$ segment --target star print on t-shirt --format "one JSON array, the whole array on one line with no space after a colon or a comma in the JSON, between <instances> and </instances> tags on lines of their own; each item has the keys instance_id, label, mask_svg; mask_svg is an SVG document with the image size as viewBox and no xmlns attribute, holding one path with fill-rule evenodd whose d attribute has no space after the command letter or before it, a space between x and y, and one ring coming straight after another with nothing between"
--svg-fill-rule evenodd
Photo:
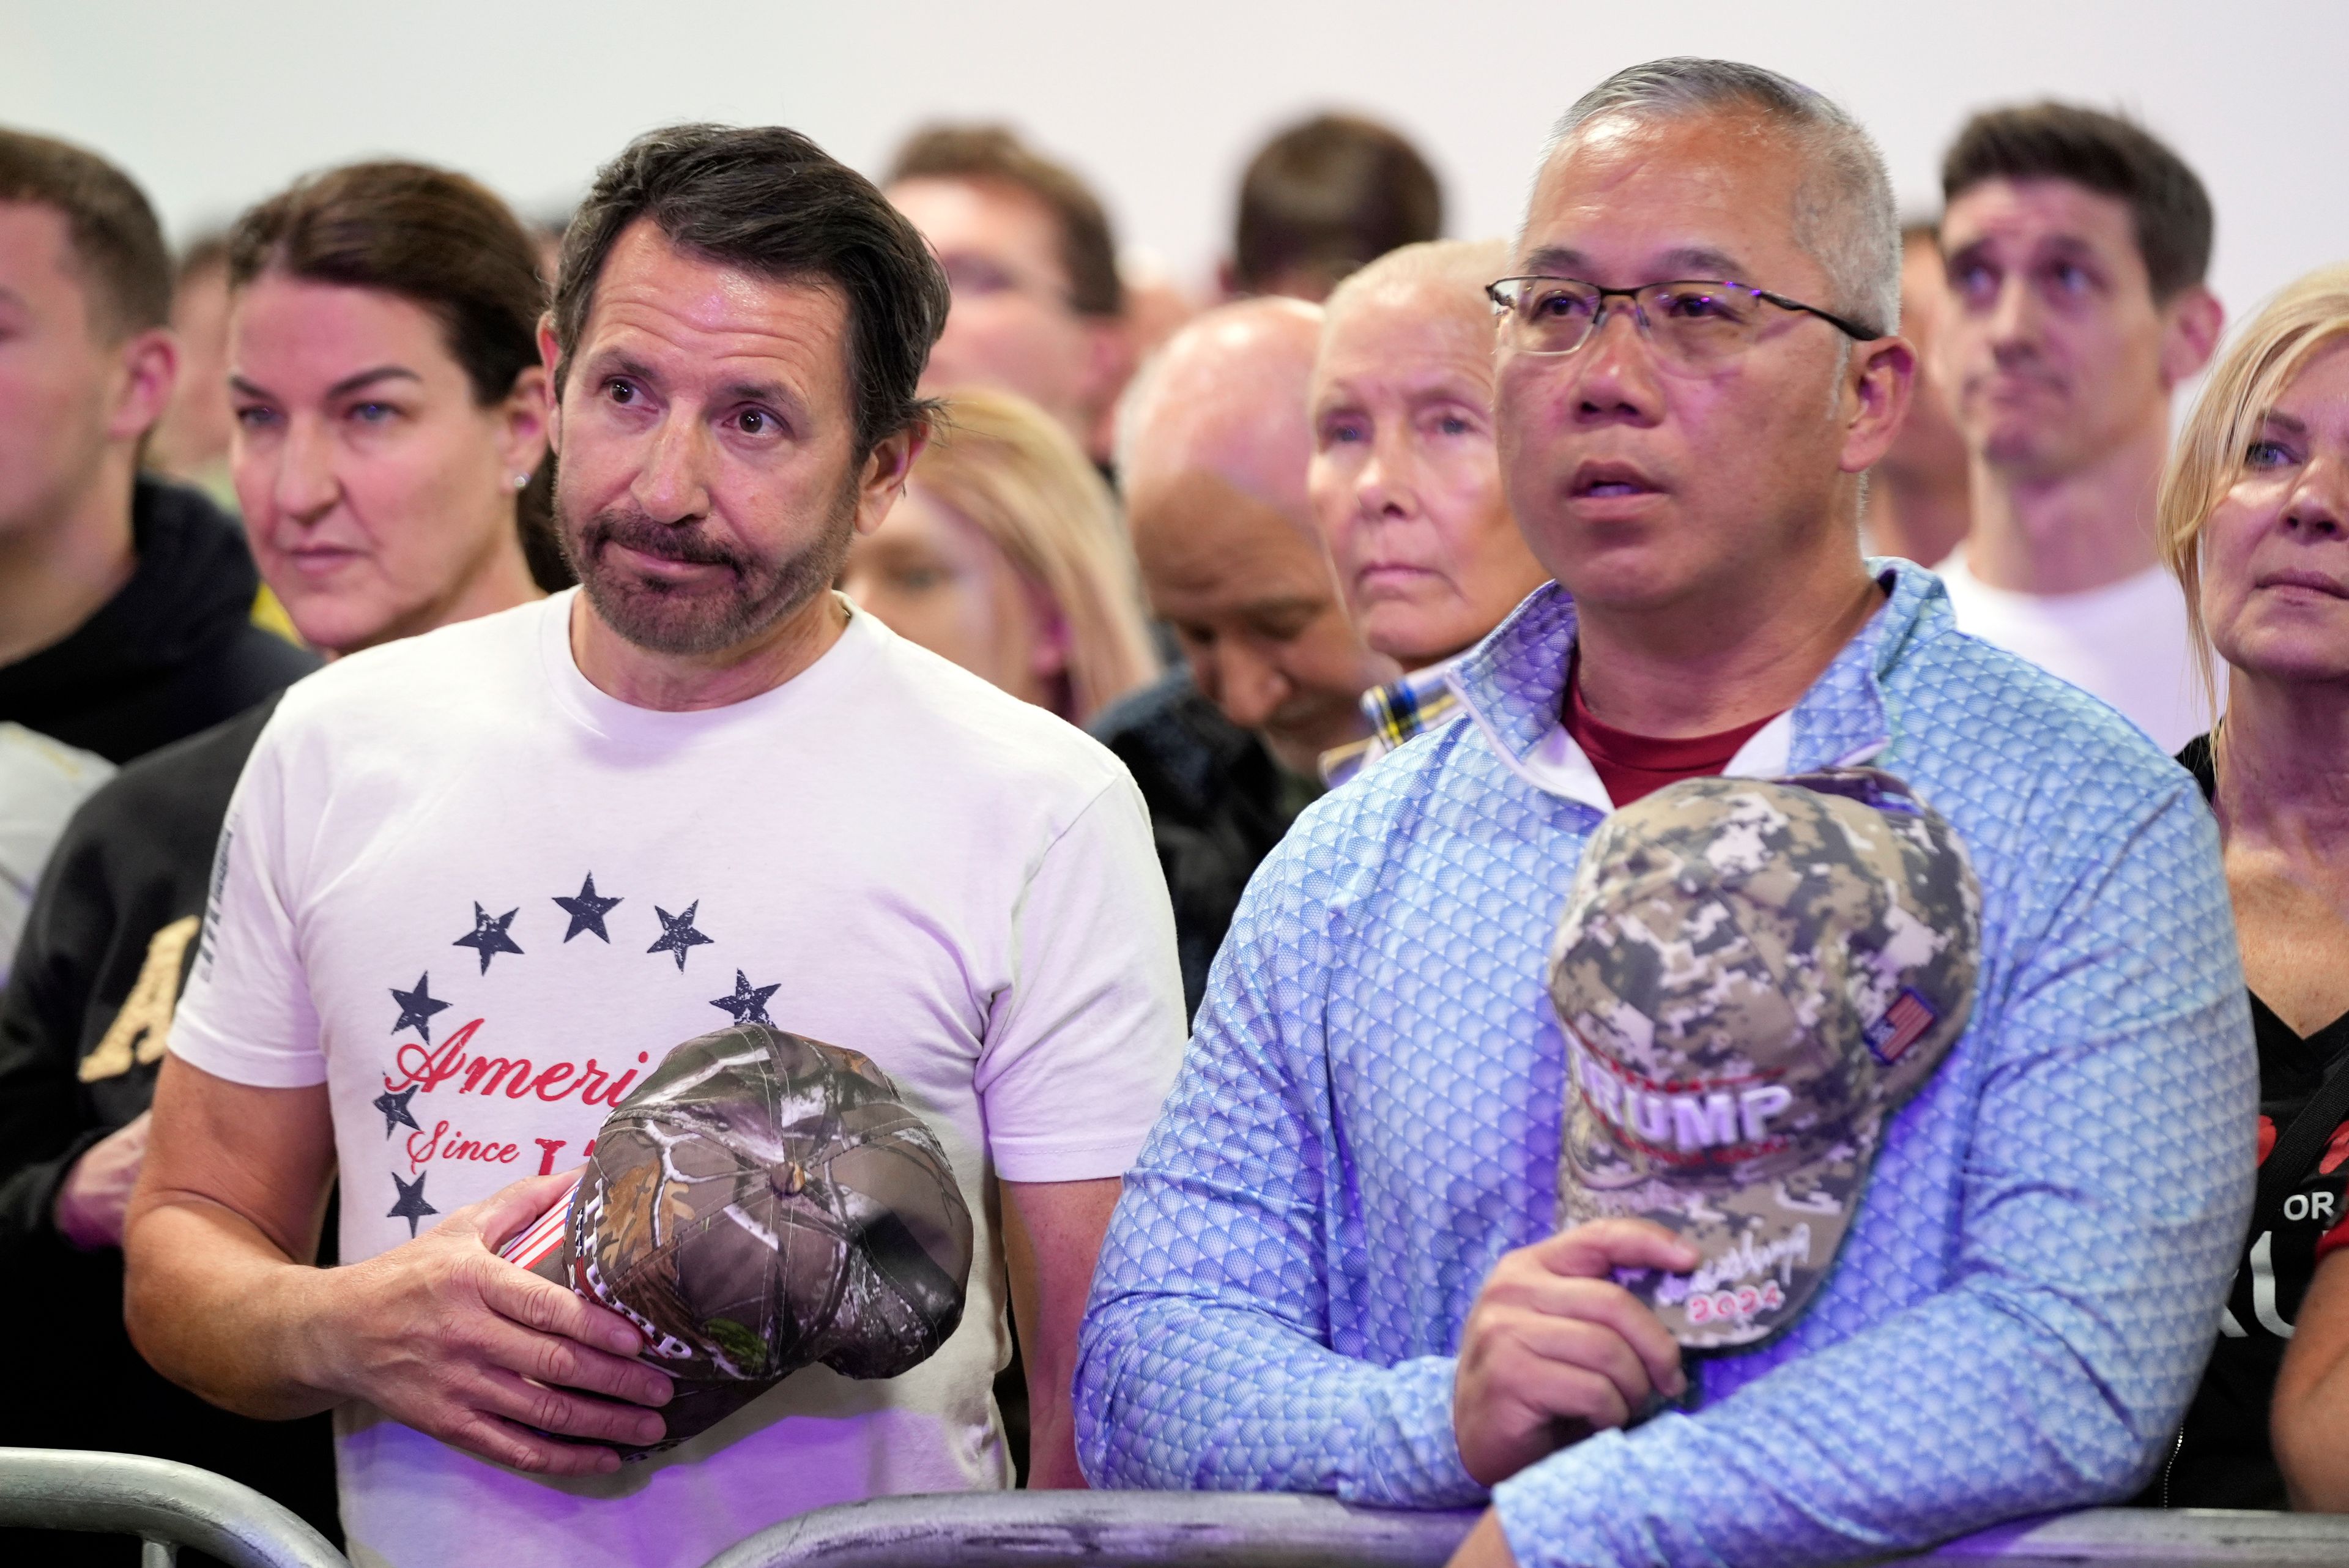
<instances>
[{"instance_id":1,"label":"star print on t-shirt","mask_svg":"<svg viewBox=\"0 0 2349 1568\"><path fill-rule=\"evenodd\" d=\"M494 956L502 951L521 955L523 950L508 936L507 928L519 913L519 909L511 909L502 916L493 917L487 914L479 902L473 904L475 923L473 930L455 940L452 945L474 948L480 955L481 972L486 973Z\"/></svg>"},{"instance_id":2,"label":"star print on t-shirt","mask_svg":"<svg viewBox=\"0 0 2349 1568\"><path fill-rule=\"evenodd\" d=\"M750 985L744 972L738 968L734 992L730 996L712 1000L709 1004L728 1012L738 1023L753 1023L774 1027L774 1023L766 1011L766 1002L780 987L780 982L755 988Z\"/></svg>"},{"instance_id":3,"label":"star print on t-shirt","mask_svg":"<svg viewBox=\"0 0 2349 1568\"><path fill-rule=\"evenodd\" d=\"M409 1224L411 1240L417 1235L419 1218L440 1212L425 1199L422 1189L429 1171L419 1173L413 1184L402 1180L396 1172L391 1173L398 1192L398 1199L386 1217L406 1219Z\"/></svg>"},{"instance_id":4,"label":"star print on t-shirt","mask_svg":"<svg viewBox=\"0 0 2349 1568\"><path fill-rule=\"evenodd\" d=\"M430 1044L430 1020L433 1015L450 1006L450 1002L431 997L429 992L429 971L420 975L414 990L404 992L397 988L390 988L390 993L399 1004L400 1012L390 1032L394 1033L412 1025L416 1028L426 1044Z\"/></svg>"},{"instance_id":5,"label":"star print on t-shirt","mask_svg":"<svg viewBox=\"0 0 2349 1568\"><path fill-rule=\"evenodd\" d=\"M357 1268L524 1180L598 1158L605 1122L657 1073L678 1042L739 1026L713 1000L741 994L779 1025L870 1054L944 1148L972 1215L976 1257L999 1251L986 1195L994 1173L1042 1180L1110 1179L1129 1168L1174 1075L1184 1040L1184 1001L1147 809L1122 766L1081 732L855 614L833 648L766 698L678 716L623 703L579 673L567 638L578 596L564 595L338 661L279 704L235 809L214 964L194 978L171 1031L174 1054L227 1081L323 1085L344 1158L339 1256ZM342 1425L344 1523L362 1559L444 1568L619 1568L639 1557L698 1564L763 1527L837 1498L991 1481L1002 1445L988 1390L1002 1325L1001 1288L975 1267L963 1324L914 1376L839 1392L822 1372L774 1388L702 1438L608 1476L542 1486L368 1408ZM450 947L475 927L475 900L525 955Z\"/></svg>"},{"instance_id":6,"label":"star print on t-shirt","mask_svg":"<svg viewBox=\"0 0 2349 1568\"><path fill-rule=\"evenodd\" d=\"M409 1108L409 1103L421 1086L412 1084L404 1089L386 1092L372 1102L374 1107L385 1116L387 1140L398 1127L403 1125L414 1130L421 1131L420 1126L414 1118Z\"/></svg>"},{"instance_id":7,"label":"star print on t-shirt","mask_svg":"<svg viewBox=\"0 0 2349 1568\"><path fill-rule=\"evenodd\" d=\"M666 909L656 905L656 913L663 927L663 934L647 950L648 954L666 951L672 953L679 971L685 969L688 950L692 946L709 944L713 940L694 928L693 922L698 905L696 899L682 914L672 917Z\"/></svg>"},{"instance_id":8,"label":"star print on t-shirt","mask_svg":"<svg viewBox=\"0 0 2349 1568\"><path fill-rule=\"evenodd\" d=\"M566 943L584 931L593 934L608 944L610 940L605 926L605 917L625 898L597 896L591 871L585 877L577 897L554 896L552 899L571 917L564 940Z\"/></svg>"}]
</instances>

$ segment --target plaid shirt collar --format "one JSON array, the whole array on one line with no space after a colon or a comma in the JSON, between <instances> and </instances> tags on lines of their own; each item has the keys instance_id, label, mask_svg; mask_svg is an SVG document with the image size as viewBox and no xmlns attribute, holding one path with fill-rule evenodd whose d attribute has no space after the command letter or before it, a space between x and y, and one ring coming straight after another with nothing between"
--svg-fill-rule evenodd
<instances>
[{"instance_id":1,"label":"plaid shirt collar","mask_svg":"<svg viewBox=\"0 0 2349 1568\"><path fill-rule=\"evenodd\" d=\"M1406 674L1395 681L1371 689L1360 699L1360 708L1371 730L1366 738L1322 753L1319 764L1324 782L1332 788L1346 782L1422 732L1436 724L1457 707L1459 700L1448 682L1450 672L1468 656L1464 654Z\"/></svg>"}]
</instances>

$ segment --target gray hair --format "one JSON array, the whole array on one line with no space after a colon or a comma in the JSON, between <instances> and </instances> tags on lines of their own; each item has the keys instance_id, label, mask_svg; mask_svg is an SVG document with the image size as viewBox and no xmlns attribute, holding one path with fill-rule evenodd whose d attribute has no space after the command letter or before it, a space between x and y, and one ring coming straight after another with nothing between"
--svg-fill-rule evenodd
<instances>
[{"instance_id":1,"label":"gray hair","mask_svg":"<svg viewBox=\"0 0 2349 1568\"><path fill-rule=\"evenodd\" d=\"M1508 271L1511 259L1507 241L1495 238L1482 240L1437 240L1413 244L1388 252L1346 276L1323 302L1326 318L1335 317L1354 298L1397 283L1432 282L1449 287L1456 286L1480 317L1489 312L1484 288Z\"/></svg>"},{"instance_id":2,"label":"gray hair","mask_svg":"<svg viewBox=\"0 0 2349 1568\"><path fill-rule=\"evenodd\" d=\"M1626 67L1588 90L1558 119L1544 146L1536 178L1563 144L1592 120L1615 114L1647 120L1686 118L1737 108L1749 108L1794 140L1805 165L1795 212L1796 243L1826 269L1834 296L1831 308L1872 329L1898 329L1902 253L1899 218L1887 166L1875 140L1847 110L1821 94L1776 72L1747 64L1707 58L1672 57Z\"/></svg>"}]
</instances>

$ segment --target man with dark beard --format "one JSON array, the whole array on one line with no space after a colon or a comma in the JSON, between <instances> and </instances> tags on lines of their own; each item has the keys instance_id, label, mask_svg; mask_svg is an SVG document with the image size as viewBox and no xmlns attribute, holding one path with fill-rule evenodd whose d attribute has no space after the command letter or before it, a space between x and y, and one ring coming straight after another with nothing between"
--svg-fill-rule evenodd
<instances>
[{"instance_id":1,"label":"man with dark beard","mask_svg":"<svg viewBox=\"0 0 2349 1568\"><path fill-rule=\"evenodd\" d=\"M945 281L914 230L861 178L792 131L684 127L647 134L605 168L570 231L543 352L556 389L557 515L584 590L350 657L288 695L259 741L225 822L200 946L157 1090L150 1151L128 1226L129 1326L158 1369L225 1406L260 1417L336 1410L344 1519L356 1557L400 1563L689 1564L804 1509L873 1495L1009 1484L989 1381L1009 1355L1000 1280L1017 1298L1030 1389L1034 1482L1076 1481L1069 1409L1074 1327L1111 1205L1175 1068L1184 1021L1167 900L1141 798L1122 766L1081 733L895 636L830 590L853 532L879 524L925 441L930 411L914 389L947 306ZM926 1364L881 1382L802 1370L718 1426L620 1474L612 1448L657 1440L669 1385L635 1324L498 1258L497 1248L557 1201L606 1113L673 1044L732 1020L781 1026L871 1056L937 1134L980 1233L962 1325ZM309 1269L326 1180L340 1170L342 1269Z\"/></svg>"}]
</instances>

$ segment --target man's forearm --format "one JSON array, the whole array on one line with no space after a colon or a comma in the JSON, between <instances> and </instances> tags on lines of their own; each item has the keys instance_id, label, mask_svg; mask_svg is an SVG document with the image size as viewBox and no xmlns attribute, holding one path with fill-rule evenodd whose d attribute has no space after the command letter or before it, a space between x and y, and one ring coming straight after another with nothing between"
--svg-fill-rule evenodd
<instances>
[{"instance_id":1,"label":"man's forearm","mask_svg":"<svg viewBox=\"0 0 2349 1568\"><path fill-rule=\"evenodd\" d=\"M1072 1420L1065 1378L1054 1380L1049 1375L1030 1376L1030 1469L1026 1484L1030 1490L1083 1490L1087 1484L1075 1453Z\"/></svg>"},{"instance_id":2,"label":"man's forearm","mask_svg":"<svg viewBox=\"0 0 2349 1568\"><path fill-rule=\"evenodd\" d=\"M31 1249L41 1243L55 1244L61 1239L55 1222L55 1202L59 1190L78 1158L108 1134L109 1127L87 1128L60 1156L24 1163L0 1179L0 1271L11 1272L31 1255Z\"/></svg>"},{"instance_id":3,"label":"man's forearm","mask_svg":"<svg viewBox=\"0 0 2349 1568\"><path fill-rule=\"evenodd\" d=\"M1098 1303L1083 1336L1078 1381L1078 1438L1088 1475L1095 1484L1112 1487L1322 1492L1371 1507L1454 1507L1481 1502L1485 1494L1461 1463L1452 1421L1454 1366L1450 1357L1422 1357L1386 1367L1344 1355L1302 1334L1275 1325L1262 1310L1230 1308L1193 1299L1164 1297Z\"/></svg>"},{"instance_id":4,"label":"man's forearm","mask_svg":"<svg viewBox=\"0 0 2349 1568\"><path fill-rule=\"evenodd\" d=\"M1117 1178L1049 1183L1005 1182L1002 1226L1007 1267L1027 1373L1030 1401L1030 1489L1081 1489L1086 1481L1076 1457L1071 1401L1078 1334L1089 1286L1122 1183Z\"/></svg>"},{"instance_id":5,"label":"man's forearm","mask_svg":"<svg viewBox=\"0 0 2349 1568\"><path fill-rule=\"evenodd\" d=\"M2077 1344L2049 1329L2049 1320L2080 1315L2064 1302L1983 1282L1946 1292L1841 1343L1795 1359L1693 1415L1669 1413L1637 1429L1588 1438L1500 1484L1494 1497L1517 1561L1529 1568L1562 1563L1837 1562L1914 1550L2011 1516L2108 1502L2134 1489L2175 1417L2200 1348L2177 1319L2157 1344L2131 1345L2116 1330L2084 1331ZM2216 1296L2216 1286L2188 1274L2178 1288Z\"/></svg>"},{"instance_id":6,"label":"man's forearm","mask_svg":"<svg viewBox=\"0 0 2349 1568\"><path fill-rule=\"evenodd\" d=\"M0 1275L35 1255L31 1250L58 1241L52 1209L58 1189L80 1156L114 1130L108 1125L92 1125L92 1111L78 1092L77 1058L62 1021L56 993L70 989L50 976L58 961L45 946L28 942L21 963L0 995Z\"/></svg>"},{"instance_id":7,"label":"man's forearm","mask_svg":"<svg viewBox=\"0 0 2349 1568\"><path fill-rule=\"evenodd\" d=\"M251 1222L216 1203L202 1199L159 1197L141 1202L126 1237L126 1321L134 1345L159 1372L212 1402L241 1415L265 1419L292 1418L325 1410L341 1397L323 1377L320 1359L310 1353L330 1282L328 1272L296 1262Z\"/></svg>"}]
</instances>

